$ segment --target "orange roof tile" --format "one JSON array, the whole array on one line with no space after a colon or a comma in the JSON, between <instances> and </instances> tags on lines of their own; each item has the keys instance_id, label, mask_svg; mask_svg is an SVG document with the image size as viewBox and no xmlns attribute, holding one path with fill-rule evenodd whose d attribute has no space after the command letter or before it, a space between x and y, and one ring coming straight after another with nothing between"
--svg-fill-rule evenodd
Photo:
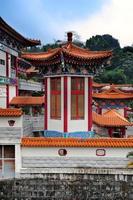
<instances>
[{"instance_id":1,"label":"orange roof tile","mask_svg":"<svg viewBox=\"0 0 133 200\"><path fill-rule=\"evenodd\" d=\"M92 113L93 121L95 123L100 126L111 127L111 126L115 127L126 126L132 126L133 124L133 123L129 122L127 119L122 116L116 111L113 109L114 110L109 110L103 114L102 115L98 114L95 112Z\"/></svg>"},{"instance_id":2,"label":"orange roof tile","mask_svg":"<svg viewBox=\"0 0 133 200\"><path fill-rule=\"evenodd\" d=\"M8 108L4 109L5 108L0 108L0 117L6 117L10 116L11 118L11 116L18 117L22 115L23 113L21 109L12 108Z\"/></svg>"},{"instance_id":3,"label":"orange roof tile","mask_svg":"<svg viewBox=\"0 0 133 200\"><path fill-rule=\"evenodd\" d=\"M39 97L27 96L16 96L15 98L14 96L10 102L10 105L42 105L44 102L44 97L43 96Z\"/></svg>"},{"instance_id":4,"label":"orange roof tile","mask_svg":"<svg viewBox=\"0 0 133 200\"><path fill-rule=\"evenodd\" d=\"M37 138L29 137L25 138L22 138L21 143L22 146L25 147L111 147L122 148L126 148L133 147L133 139L113 138L92 138L86 139L68 138L47 138L41 137Z\"/></svg>"},{"instance_id":5,"label":"orange roof tile","mask_svg":"<svg viewBox=\"0 0 133 200\"><path fill-rule=\"evenodd\" d=\"M31 53L22 53L22 58L32 60L42 60L44 61L50 59L51 57L54 58L58 56L60 57L61 53L65 56L65 55L72 56L79 58L81 58L89 60L97 59L102 58L108 58L112 55L112 51L92 51L85 49L79 47L73 44L68 42L67 44L62 46L61 48L57 48L46 51L48 52Z\"/></svg>"},{"instance_id":6,"label":"orange roof tile","mask_svg":"<svg viewBox=\"0 0 133 200\"><path fill-rule=\"evenodd\" d=\"M133 94L131 93L125 93L114 87L116 86L112 85L111 84L110 89L107 90L100 93L93 93L92 96L93 98L104 99L133 99Z\"/></svg>"}]
</instances>

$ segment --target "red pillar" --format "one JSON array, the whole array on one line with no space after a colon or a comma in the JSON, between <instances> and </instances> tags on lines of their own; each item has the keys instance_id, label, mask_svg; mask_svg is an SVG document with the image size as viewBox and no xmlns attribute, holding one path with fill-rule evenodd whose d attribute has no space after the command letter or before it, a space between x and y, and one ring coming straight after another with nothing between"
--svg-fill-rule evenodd
<instances>
[{"instance_id":1,"label":"red pillar","mask_svg":"<svg viewBox=\"0 0 133 200\"><path fill-rule=\"evenodd\" d=\"M120 129L121 133L121 137L124 138L126 133L126 129L127 128L123 127Z\"/></svg>"},{"instance_id":2,"label":"red pillar","mask_svg":"<svg viewBox=\"0 0 133 200\"><path fill-rule=\"evenodd\" d=\"M108 133L111 138L113 133L113 128L108 128Z\"/></svg>"},{"instance_id":3,"label":"red pillar","mask_svg":"<svg viewBox=\"0 0 133 200\"><path fill-rule=\"evenodd\" d=\"M67 132L68 130L68 120L67 111L68 107L67 96L67 82L68 78L66 77L64 77L64 132Z\"/></svg>"},{"instance_id":4,"label":"red pillar","mask_svg":"<svg viewBox=\"0 0 133 200\"><path fill-rule=\"evenodd\" d=\"M18 85L18 60L16 56L15 64L16 76L17 83L16 84L16 96L20 95L19 94Z\"/></svg>"},{"instance_id":5,"label":"red pillar","mask_svg":"<svg viewBox=\"0 0 133 200\"><path fill-rule=\"evenodd\" d=\"M125 106L124 111L124 117L127 118L127 108Z\"/></svg>"},{"instance_id":6,"label":"red pillar","mask_svg":"<svg viewBox=\"0 0 133 200\"><path fill-rule=\"evenodd\" d=\"M92 125L92 79L90 76L88 79L88 131L91 131Z\"/></svg>"},{"instance_id":7,"label":"red pillar","mask_svg":"<svg viewBox=\"0 0 133 200\"><path fill-rule=\"evenodd\" d=\"M8 79L9 75L9 53L6 52L6 76ZM6 88L6 106L8 109L9 105L9 86L7 83Z\"/></svg>"},{"instance_id":8,"label":"red pillar","mask_svg":"<svg viewBox=\"0 0 133 200\"><path fill-rule=\"evenodd\" d=\"M44 95L45 93L44 98L44 129L47 130L48 126L48 112L47 107L48 109L47 104L47 78L45 78L44 81Z\"/></svg>"}]
</instances>

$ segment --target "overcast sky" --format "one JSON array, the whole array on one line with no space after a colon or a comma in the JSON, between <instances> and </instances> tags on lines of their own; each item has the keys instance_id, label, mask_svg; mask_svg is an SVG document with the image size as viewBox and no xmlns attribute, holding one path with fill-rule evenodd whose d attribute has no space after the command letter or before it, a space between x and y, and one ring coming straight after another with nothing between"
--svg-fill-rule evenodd
<instances>
[{"instance_id":1,"label":"overcast sky","mask_svg":"<svg viewBox=\"0 0 133 200\"><path fill-rule=\"evenodd\" d=\"M43 44L51 43L55 40L65 40L65 32L70 31L75 31L80 35L82 42L89 38L93 35L102 34L110 34L114 37L118 39L122 47L133 44L133 26L132 28L133 20L133 0L0 0L0 14L2 18L19 32L25 36L29 38L40 39Z\"/></svg>"}]
</instances>

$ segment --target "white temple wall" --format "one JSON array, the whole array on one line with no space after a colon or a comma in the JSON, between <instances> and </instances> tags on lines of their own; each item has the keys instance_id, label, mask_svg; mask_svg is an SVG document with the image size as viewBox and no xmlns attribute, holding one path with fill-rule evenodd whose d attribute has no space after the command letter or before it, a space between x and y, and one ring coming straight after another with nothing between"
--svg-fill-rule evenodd
<instances>
[{"instance_id":1,"label":"white temple wall","mask_svg":"<svg viewBox=\"0 0 133 200\"><path fill-rule=\"evenodd\" d=\"M16 86L9 86L9 102L10 102L12 98L16 96Z\"/></svg>"},{"instance_id":2,"label":"white temple wall","mask_svg":"<svg viewBox=\"0 0 133 200\"><path fill-rule=\"evenodd\" d=\"M0 85L0 107L2 108L6 108L6 85Z\"/></svg>"},{"instance_id":3,"label":"white temple wall","mask_svg":"<svg viewBox=\"0 0 133 200\"><path fill-rule=\"evenodd\" d=\"M15 122L13 127L17 127L22 128L22 116L20 117L0 117L0 129L2 127L6 127L6 128L10 127L8 121L10 120L14 120Z\"/></svg>"},{"instance_id":4,"label":"white temple wall","mask_svg":"<svg viewBox=\"0 0 133 200\"><path fill-rule=\"evenodd\" d=\"M43 157L61 157L59 158L66 157L86 157L90 158L93 157L105 157L126 158L128 152L132 151L132 148L107 148L101 147L93 148L87 147L89 148L79 147L81 148L75 147L40 147L21 147L21 156L24 157ZM67 155L65 156L61 156L58 154L58 150L60 149L66 149L67 151ZM103 156L98 156L96 152L98 150L105 150L105 155Z\"/></svg>"}]
</instances>

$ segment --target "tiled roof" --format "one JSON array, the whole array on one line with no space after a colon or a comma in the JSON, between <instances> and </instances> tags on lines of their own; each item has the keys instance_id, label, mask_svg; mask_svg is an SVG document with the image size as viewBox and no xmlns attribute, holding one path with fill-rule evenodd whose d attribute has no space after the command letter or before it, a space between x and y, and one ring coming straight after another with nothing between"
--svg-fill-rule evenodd
<instances>
[{"instance_id":1,"label":"tiled roof","mask_svg":"<svg viewBox=\"0 0 133 200\"><path fill-rule=\"evenodd\" d=\"M104 99L133 99L133 94L131 93L125 93L116 88L113 84L112 86L111 84L110 89L100 93L93 93L92 96L93 98Z\"/></svg>"},{"instance_id":2,"label":"tiled roof","mask_svg":"<svg viewBox=\"0 0 133 200\"><path fill-rule=\"evenodd\" d=\"M30 39L28 39L23 36L10 26L0 17L0 28L5 32L9 34L7 35L9 35L13 38L18 41L26 47L30 46L34 46L39 45L41 44L40 40Z\"/></svg>"},{"instance_id":3,"label":"tiled roof","mask_svg":"<svg viewBox=\"0 0 133 200\"><path fill-rule=\"evenodd\" d=\"M133 123L129 122L127 119L122 116L116 111L113 109L114 110L109 110L103 114L102 115L98 114L95 112L92 113L93 122L98 125L100 126L111 127L111 126L113 127L128 126L132 126L133 124Z\"/></svg>"},{"instance_id":4,"label":"tiled roof","mask_svg":"<svg viewBox=\"0 0 133 200\"><path fill-rule=\"evenodd\" d=\"M109 147L124 148L133 147L133 139L113 138L98 138L84 139L66 138L43 138L45 137L33 138L28 137L26 138L22 138L21 143L22 146L25 147Z\"/></svg>"},{"instance_id":5,"label":"tiled roof","mask_svg":"<svg viewBox=\"0 0 133 200\"><path fill-rule=\"evenodd\" d=\"M3 109L5 108L0 108L0 117L6 117L10 116L11 118L11 116L18 117L22 115L23 113L21 109L9 108Z\"/></svg>"},{"instance_id":6,"label":"tiled roof","mask_svg":"<svg viewBox=\"0 0 133 200\"><path fill-rule=\"evenodd\" d=\"M42 105L44 102L44 97L43 96L39 97L27 96L19 96L12 98L12 100L10 101L10 105Z\"/></svg>"},{"instance_id":7,"label":"tiled roof","mask_svg":"<svg viewBox=\"0 0 133 200\"><path fill-rule=\"evenodd\" d=\"M43 61L50 59L51 57L56 58L58 55L60 58L61 52L64 56L66 55L75 57L80 58L91 60L95 59L108 58L112 55L112 52L110 51L92 51L85 49L79 47L71 43L67 43L67 44L61 47L62 48L57 48L46 51L48 52L32 53L22 53L22 58L32 60L45 60Z\"/></svg>"}]
</instances>

